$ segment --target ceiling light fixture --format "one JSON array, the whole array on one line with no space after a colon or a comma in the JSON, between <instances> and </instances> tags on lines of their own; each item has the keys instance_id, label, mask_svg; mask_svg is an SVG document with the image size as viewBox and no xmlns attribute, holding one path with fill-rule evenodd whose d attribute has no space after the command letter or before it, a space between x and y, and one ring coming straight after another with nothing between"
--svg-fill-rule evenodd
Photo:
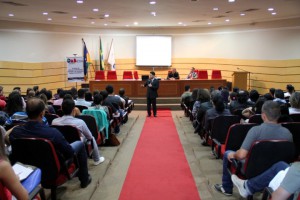
<instances>
[{"instance_id":1,"label":"ceiling light fixture","mask_svg":"<svg viewBox=\"0 0 300 200\"><path fill-rule=\"evenodd\" d=\"M213 23L209 22L206 24L210 25Z\"/></svg>"},{"instance_id":2,"label":"ceiling light fixture","mask_svg":"<svg viewBox=\"0 0 300 200\"><path fill-rule=\"evenodd\" d=\"M7 15L10 17L13 17L15 15L11 13Z\"/></svg>"},{"instance_id":3,"label":"ceiling light fixture","mask_svg":"<svg viewBox=\"0 0 300 200\"><path fill-rule=\"evenodd\" d=\"M105 14L104 17L107 18L109 17L109 14Z\"/></svg>"},{"instance_id":4,"label":"ceiling light fixture","mask_svg":"<svg viewBox=\"0 0 300 200\"><path fill-rule=\"evenodd\" d=\"M240 16L245 16L245 13L240 13Z\"/></svg>"},{"instance_id":5,"label":"ceiling light fixture","mask_svg":"<svg viewBox=\"0 0 300 200\"><path fill-rule=\"evenodd\" d=\"M228 0L229 3L235 2L235 0Z\"/></svg>"},{"instance_id":6,"label":"ceiling light fixture","mask_svg":"<svg viewBox=\"0 0 300 200\"><path fill-rule=\"evenodd\" d=\"M48 15L48 12L43 12L43 15Z\"/></svg>"},{"instance_id":7,"label":"ceiling light fixture","mask_svg":"<svg viewBox=\"0 0 300 200\"><path fill-rule=\"evenodd\" d=\"M151 12L151 15L156 16L156 12Z\"/></svg>"},{"instance_id":8,"label":"ceiling light fixture","mask_svg":"<svg viewBox=\"0 0 300 200\"><path fill-rule=\"evenodd\" d=\"M109 24L104 24L104 26L107 26Z\"/></svg>"},{"instance_id":9,"label":"ceiling light fixture","mask_svg":"<svg viewBox=\"0 0 300 200\"><path fill-rule=\"evenodd\" d=\"M134 22L134 25L138 25L138 22Z\"/></svg>"},{"instance_id":10,"label":"ceiling light fixture","mask_svg":"<svg viewBox=\"0 0 300 200\"><path fill-rule=\"evenodd\" d=\"M78 5L79 4L82 4L83 2L83 0L77 0Z\"/></svg>"},{"instance_id":11,"label":"ceiling light fixture","mask_svg":"<svg viewBox=\"0 0 300 200\"><path fill-rule=\"evenodd\" d=\"M51 21L52 21L52 18L49 18L46 20Z\"/></svg>"},{"instance_id":12,"label":"ceiling light fixture","mask_svg":"<svg viewBox=\"0 0 300 200\"><path fill-rule=\"evenodd\" d=\"M98 8L94 8L93 10L94 12L98 12L100 10Z\"/></svg>"},{"instance_id":13,"label":"ceiling light fixture","mask_svg":"<svg viewBox=\"0 0 300 200\"><path fill-rule=\"evenodd\" d=\"M215 11L217 11L220 10L216 7L212 9Z\"/></svg>"},{"instance_id":14,"label":"ceiling light fixture","mask_svg":"<svg viewBox=\"0 0 300 200\"><path fill-rule=\"evenodd\" d=\"M182 22L178 22L179 26L180 25L184 24Z\"/></svg>"},{"instance_id":15,"label":"ceiling light fixture","mask_svg":"<svg viewBox=\"0 0 300 200\"><path fill-rule=\"evenodd\" d=\"M224 21L228 22L231 20L227 19Z\"/></svg>"},{"instance_id":16,"label":"ceiling light fixture","mask_svg":"<svg viewBox=\"0 0 300 200\"><path fill-rule=\"evenodd\" d=\"M73 19L77 19L77 16L72 16Z\"/></svg>"},{"instance_id":17,"label":"ceiling light fixture","mask_svg":"<svg viewBox=\"0 0 300 200\"><path fill-rule=\"evenodd\" d=\"M149 4L154 5L157 3L154 1L150 1Z\"/></svg>"},{"instance_id":18,"label":"ceiling light fixture","mask_svg":"<svg viewBox=\"0 0 300 200\"><path fill-rule=\"evenodd\" d=\"M124 26L129 27L128 23L127 25Z\"/></svg>"},{"instance_id":19,"label":"ceiling light fixture","mask_svg":"<svg viewBox=\"0 0 300 200\"><path fill-rule=\"evenodd\" d=\"M95 24L94 20L93 22L92 20L91 24Z\"/></svg>"},{"instance_id":20,"label":"ceiling light fixture","mask_svg":"<svg viewBox=\"0 0 300 200\"><path fill-rule=\"evenodd\" d=\"M273 11L275 9L273 8L268 8L268 11Z\"/></svg>"},{"instance_id":21,"label":"ceiling light fixture","mask_svg":"<svg viewBox=\"0 0 300 200\"><path fill-rule=\"evenodd\" d=\"M278 13L274 12L270 14L275 15Z\"/></svg>"}]
</instances>

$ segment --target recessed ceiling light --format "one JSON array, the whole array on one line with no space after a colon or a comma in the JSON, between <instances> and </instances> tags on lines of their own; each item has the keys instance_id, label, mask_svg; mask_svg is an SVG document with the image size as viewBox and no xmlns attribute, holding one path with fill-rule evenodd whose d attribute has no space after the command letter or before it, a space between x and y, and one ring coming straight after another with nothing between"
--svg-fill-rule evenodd
<instances>
[{"instance_id":1,"label":"recessed ceiling light","mask_svg":"<svg viewBox=\"0 0 300 200\"><path fill-rule=\"evenodd\" d=\"M43 15L48 15L48 12L43 12Z\"/></svg>"},{"instance_id":2,"label":"recessed ceiling light","mask_svg":"<svg viewBox=\"0 0 300 200\"><path fill-rule=\"evenodd\" d=\"M109 24L104 24L104 26L107 26Z\"/></svg>"},{"instance_id":3,"label":"recessed ceiling light","mask_svg":"<svg viewBox=\"0 0 300 200\"><path fill-rule=\"evenodd\" d=\"M228 0L228 2L233 3L231 2L235 2L235 0Z\"/></svg>"},{"instance_id":4,"label":"recessed ceiling light","mask_svg":"<svg viewBox=\"0 0 300 200\"><path fill-rule=\"evenodd\" d=\"M208 21L208 25L211 25L213 23L209 22Z\"/></svg>"},{"instance_id":5,"label":"recessed ceiling light","mask_svg":"<svg viewBox=\"0 0 300 200\"><path fill-rule=\"evenodd\" d=\"M138 25L138 22L134 22L134 25Z\"/></svg>"},{"instance_id":6,"label":"recessed ceiling light","mask_svg":"<svg viewBox=\"0 0 300 200\"><path fill-rule=\"evenodd\" d=\"M156 12L151 12L151 15L156 16Z\"/></svg>"},{"instance_id":7,"label":"recessed ceiling light","mask_svg":"<svg viewBox=\"0 0 300 200\"><path fill-rule=\"evenodd\" d=\"M94 8L93 10L94 12L98 12L100 10L98 8Z\"/></svg>"},{"instance_id":8,"label":"recessed ceiling light","mask_svg":"<svg viewBox=\"0 0 300 200\"><path fill-rule=\"evenodd\" d=\"M15 15L11 13L7 15L10 17L13 17Z\"/></svg>"},{"instance_id":9,"label":"recessed ceiling light","mask_svg":"<svg viewBox=\"0 0 300 200\"><path fill-rule=\"evenodd\" d=\"M154 1L150 1L149 4L154 5L157 3Z\"/></svg>"},{"instance_id":10,"label":"recessed ceiling light","mask_svg":"<svg viewBox=\"0 0 300 200\"><path fill-rule=\"evenodd\" d=\"M184 24L182 22L178 22L179 26L180 25Z\"/></svg>"},{"instance_id":11,"label":"recessed ceiling light","mask_svg":"<svg viewBox=\"0 0 300 200\"><path fill-rule=\"evenodd\" d=\"M95 24L94 20L93 22L92 20L91 24Z\"/></svg>"},{"instance_id":12,"label":"recessed ceiling light","mask_svg":"<svg viewBox=\"0 0 300 200\"><path fill-rule=\"evenodd\" d=\"M109 14L105 14L104 17L108 18L109 16Z\"/></svg>"},{"instance_id":13,"label":"recessed ceiling light","mask_svg":"<svg viewBox=\"0 0 300 200\"><path fill-rule=\"evenodd\" d=\"M273 8L268 8L268 11L273 11L275 9Z\"/></svg>"},{"instance_id":14,"label":"recessed ceiling light","mask_svg":"<svg viewBox=\"0 0 300 200\"><path fill-rule=\"evenodd\" d=\"M220 10L216 7L212 9L215 11L217 11Z\"/></svg>"},{"instance_id":15,"label":"recessed ceiling light","mask_svg":"<svg viewBox=\"0 0 300 200\"><path fill-rule=\"evenodd\" d=\"M77 19L77 16L72 16L73 19Z\"/></svg>"},{"instance_id":16,"label":"recessed ceiling light","mask_svg":"<svg viewBox=\"0 0 300 200\"><path fill-rule=\"evenodd\" d=\"M51 21L52 21L52 18L49 18L46 20Z\"/></svg>"},{"instance_id":17,"label":"recessed ceiling light","mask_svg":"<svg viewBox=\"0 0 300 200\"><path fill-rule=\"evenodd\" d=\"M231 20L227 19L224 21L228 22Z\"/></svg>"},{"instance_id":18,"label":"recessed ceiling light","mask_svg":"<svg viewBox=\"0 0 300 200\"><path fill-rule=\"evenodd\" d=\"M82 4L83 2L83 0L77 0L78 5L79 4Z\"/></svg>"},{"instance_id":19,"label":"recessed ceiling light","mask_svg":"<svg viewBox=\"0 0 300 200\"><path fill-rule=\"evenodd\" d=\"M183 24L183 26L188 26L185 24Z\"/></svg>"},{"instance_id":20,"label":"recessed ceiling light","mask_svg":"<svg viewBox=\"0 0 300 200\"><path fill-rule=\"evenodd\" d=\"M124 26L129 27L128 23L127 25Z\"/></svg>"},{"instance_id":21,"label":"recessed ceiling light","mask_svg":"<svg viewBox=\"0 0 300 200\"><path fill-rule=\"evenodd\" d=\"M245 13L240 13L240 16L245 16Z\"/></svg>"},{"instance_id":22,"label":"recessed ceiling light","mask_svg":"<svg viewBox=\"0 0 300 200\"><path fill-rule=\"evenodd\" d=\"M270 14L275 15L278 13L274 12Z\"/></svg>"}]
</instances>

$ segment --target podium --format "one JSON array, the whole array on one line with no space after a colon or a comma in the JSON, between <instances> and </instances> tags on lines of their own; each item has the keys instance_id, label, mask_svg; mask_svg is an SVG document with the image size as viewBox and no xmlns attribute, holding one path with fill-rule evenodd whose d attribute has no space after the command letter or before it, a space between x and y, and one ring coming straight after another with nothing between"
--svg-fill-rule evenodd
<instances>
[{"instance_id":1,"label":"podium","mask_svg":"<svg viewBox=\"0 0 300 200\"><path fill-rule=\"evenodd\" d=\"M248 74L249 72L240 71L236 71L231 75L233 76L232 81L233 79L233 87L237 87L242 90L247 90L247 86Z\"/></svg>"}]
</instances>

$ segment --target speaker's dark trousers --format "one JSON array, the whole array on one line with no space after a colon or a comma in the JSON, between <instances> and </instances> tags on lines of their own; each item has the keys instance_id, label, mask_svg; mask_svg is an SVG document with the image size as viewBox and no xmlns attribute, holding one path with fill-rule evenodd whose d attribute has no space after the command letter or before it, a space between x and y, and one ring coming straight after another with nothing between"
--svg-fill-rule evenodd
<instances>
[{"instance_id":1,"label":"speaker's dark trousers","mask_svg":"<svg viewBox=\"0 0 300 200\"><path fill-rule=\"evenodd\" d=\"M155 117L157 112L156 103L156 98L147 98L147 108L148 116L151 116L151 106L152 104L153 114Z\"/></svg>"}]
</instances>

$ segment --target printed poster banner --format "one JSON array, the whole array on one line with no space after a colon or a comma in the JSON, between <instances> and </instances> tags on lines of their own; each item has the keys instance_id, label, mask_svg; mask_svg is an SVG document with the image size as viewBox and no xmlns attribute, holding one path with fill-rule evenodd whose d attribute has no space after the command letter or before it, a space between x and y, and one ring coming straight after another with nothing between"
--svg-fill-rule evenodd
<instances>
[{"instance_id":1,"label":"printed poster banner","mask_svg":"<svg viewBox=\"0 0 300 200\"><path fill-rule=\"evenodd\" d=\"M67 70L68 82L83 82L84 80L84 72L83 61L83 57L67 57Z\"/></svg>"}]
</instances>

